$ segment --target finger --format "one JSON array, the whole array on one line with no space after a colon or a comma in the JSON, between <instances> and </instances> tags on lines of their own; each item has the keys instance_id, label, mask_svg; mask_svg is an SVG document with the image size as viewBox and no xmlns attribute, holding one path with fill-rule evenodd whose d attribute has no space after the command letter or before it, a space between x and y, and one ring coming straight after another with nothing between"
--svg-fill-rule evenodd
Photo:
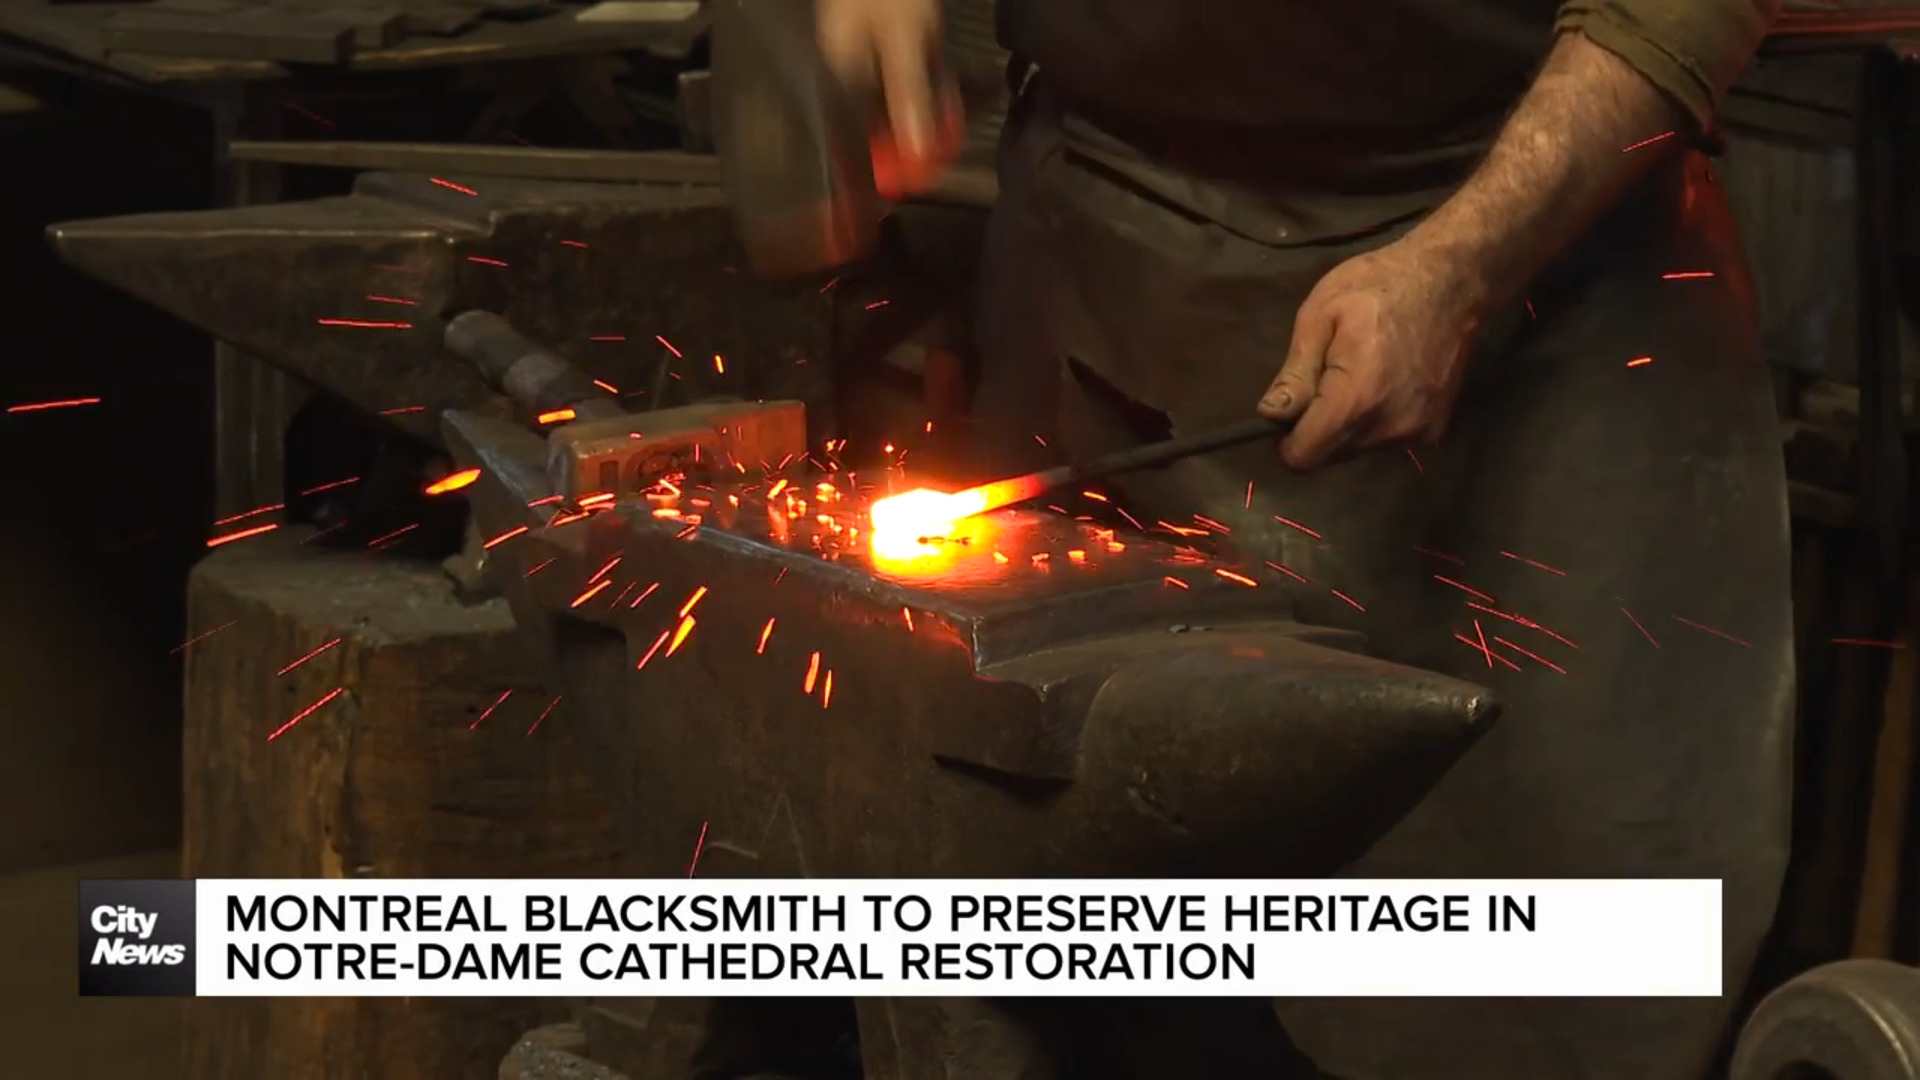
<instances>
[{"instance_id":1,"label":"finger","mask_svg":"<svg viewBox=\"0 0 1920 1080\"><path fill-rule=\"evenodd\" d=\"M1365 426L1373 398L1368 385L1345 370L1335 368L1325 373L1313 398L1291 432L1280 444L1281 455L1287 466L1302 472L1317 469L1350 448Z\"/></svg>"},{"instance_id":2,"label":"finger","mask_svg":"<svg viewBox=\"0 0 1920 1080\"><path fill-rule=\"evenodd\" d=\"M934 111L934 89L930 75L929 57L933 43L924 36L922 28L908 20L897 20L877 28L881 36L875 43L878 55L880 80L893 137L902 160L903 169L917 167L917 163L932 156L935 126Z\"/></svg>"},{"instance_id":3,"label":"finger","mask_svg":"<svg viewBox=\"0 0 1920 1080\"><path fill-rule=\"evenodd\" d=\"M816 32L821 53L831 71L847 87L872 87L874 74L874 51L868 20L858 5L829 3L819 5L816 10Z\"/></svg>"},{"instance_id":4,"label":"finger","mask_svg":"<svg viewBox=\"0 0 1920 1080\"><path fill-rule=\"evenodd\" d=\"M964 112L957 89L949 85L938 96L940 107L932 139L923 156L918 158L901 153L890 129L876 134L871 148L877 190L883 197L892 200L929 189L959 154L965 139Z\"/></svg>"},{"instance_id":5,"label":"finger","mask_svg":"<svg viewBox=\"0 0 1920 1080\"><path fill-rule=\"evenodd\" d=\"M1310 296L1297 315L1288 352L1280 370L1259 402L1258 413L1271 419L1284 420L1301 417L1315 397L1326 362L1326 353L1334 335L1334 319Z\"/></svg>"}]
</instances>

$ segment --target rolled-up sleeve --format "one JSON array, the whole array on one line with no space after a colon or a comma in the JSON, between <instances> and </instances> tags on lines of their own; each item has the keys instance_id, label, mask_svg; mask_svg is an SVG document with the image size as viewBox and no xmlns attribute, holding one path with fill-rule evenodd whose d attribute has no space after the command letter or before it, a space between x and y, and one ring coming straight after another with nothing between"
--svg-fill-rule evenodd
<instances>
[{"instance_id":1,"label":"rolled-up sleeve","mask_svg":"<svg viewBox=\"0 0 1920 1080\"><path fill-rule=\"evenodd\" d=\"M1559 10L1557 30L1578 33L1623 59L1685 108L1704 129L1710 127L1720 99L1754 54L1779 8L1781 0L1568 0Z\"/></svg>"}]
</instances>

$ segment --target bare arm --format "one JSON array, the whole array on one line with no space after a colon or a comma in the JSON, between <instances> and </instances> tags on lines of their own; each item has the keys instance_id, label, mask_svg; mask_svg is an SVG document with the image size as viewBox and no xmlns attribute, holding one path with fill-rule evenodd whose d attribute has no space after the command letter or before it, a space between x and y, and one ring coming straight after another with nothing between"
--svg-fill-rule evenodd
<instances>
[{"instance_id":1,"label":"bare arm","mask_svg":"<svg viewBox=\"0 0 1920 1080\"><path fill-rule=\"evenodd\" d=\"M1476 314L1516 298L1540 270L1611 206L1655 160L1673 151L1692 122L1679 104L1619 57L1577 33L1561 34L1536 82L1515 111L1480 169L1460 190L1409 234L1405 241L1469 270L1458 285L1468 293L1458 299Z\"/></svg>"}]
</instances>

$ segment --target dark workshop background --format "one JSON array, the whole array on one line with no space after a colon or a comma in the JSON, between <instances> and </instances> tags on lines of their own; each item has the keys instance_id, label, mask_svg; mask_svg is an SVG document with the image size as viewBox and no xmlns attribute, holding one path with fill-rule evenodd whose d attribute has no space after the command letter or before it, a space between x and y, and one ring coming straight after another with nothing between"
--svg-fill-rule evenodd
<instances>
[{"instance_id":1,"label":"dark workshop background","mask_svg":"<svg viewBox=\"0 0 1920 1080\"><path fill-rule=\"evenodd\" d=\"M167 1077L178 1073L177 1013L169 1002L79 1001L73 995L74 879L174 873L179 838L183 584L214 523L213 343L56 263L42 236L49 222L214 205L224 197L207 109L0 55L0 406L96 397L99 404L0 416L0 609L0 956L0 1036L14 1075ZM1914 78L1890 64L1884 78L1866 71L1887 53L1887 27L1865 24L1856 36L1782 36L1727 106L1728 150L1720 170L1740 212L1761 284L1768 349L1779 376L1784 441L1793 478L1801 700L1796 852L1778 927L1754 991L1817 963L1851 954L1920 961L1919 669L1916 665L1906 468L1912 412L1914 276L1916 201ZM296 85L282 121L287 137L460 139L486 105L485 95L391 83L372 88L357 102L308 107ZM594 127L565 107L529 114L514 135L546 145L597 145ZM664 73L643 64L626 84L634 114L646 123ZM339 176L293 174L283 197L311 197L341 187ZM1892 642L1900 648L1838 644L1836 638Z\"/></svg>"}]
</instances>

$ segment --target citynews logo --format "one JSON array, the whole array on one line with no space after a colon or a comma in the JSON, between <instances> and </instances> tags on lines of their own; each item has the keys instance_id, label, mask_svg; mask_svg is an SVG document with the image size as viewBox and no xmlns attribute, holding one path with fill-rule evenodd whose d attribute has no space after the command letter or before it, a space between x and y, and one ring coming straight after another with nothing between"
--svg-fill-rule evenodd
<instances>
[{"instance_id":1,"label":"citynews logo","mask_svg":"<svg viewBox=\"0 0 1920 1080\"><path fill-rule=\"evenodd\" d=\"M194 991L194 883L190 881L127 880L119 881L82 881L80 888L79 993L90 996L191 996Z\"/></svg>"}]
</instances>

